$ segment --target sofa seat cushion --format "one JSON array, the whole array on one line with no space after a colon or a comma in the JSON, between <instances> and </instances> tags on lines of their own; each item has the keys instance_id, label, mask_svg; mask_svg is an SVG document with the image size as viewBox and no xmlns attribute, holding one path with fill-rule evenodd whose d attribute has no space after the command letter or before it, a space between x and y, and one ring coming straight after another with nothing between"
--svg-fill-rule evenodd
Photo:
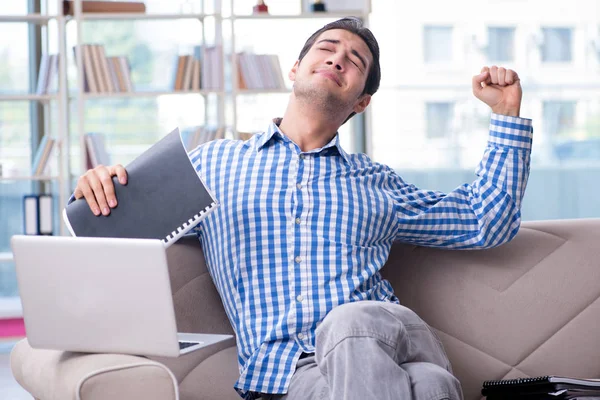
<instances>
[{"instance_id":1,"label":"sofa seat cushion","mask_svg":"<svg viewBox=\"0 0 600 400\"><path fill-rule=\"evenodd\" d=\"M234 389L233 386L239 376L237 361L237 352L235 344L232 346L224 349L207 358L200 363L193 369L189 373L180 383L180 400L211 400L215 399L224 400L240 400L241 398Z\"/></svg>"}]
</instances>

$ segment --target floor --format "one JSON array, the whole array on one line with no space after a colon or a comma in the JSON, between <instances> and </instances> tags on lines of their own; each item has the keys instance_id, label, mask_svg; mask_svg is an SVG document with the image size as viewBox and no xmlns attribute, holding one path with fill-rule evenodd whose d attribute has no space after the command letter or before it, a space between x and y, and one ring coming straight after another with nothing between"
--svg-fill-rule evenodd
<instances>
[{"instance_id":1,"label":"floor","mask_svg":"<svg viewBox=\"0 0 600 400\"><path fill-rule=\"evenodd\" d=\"M18 385L11 374L9 359L10 361L10 352L15 342L0 342L0 391L2 400L30 400L34 398Z\"/></svg>"}]
</instances>

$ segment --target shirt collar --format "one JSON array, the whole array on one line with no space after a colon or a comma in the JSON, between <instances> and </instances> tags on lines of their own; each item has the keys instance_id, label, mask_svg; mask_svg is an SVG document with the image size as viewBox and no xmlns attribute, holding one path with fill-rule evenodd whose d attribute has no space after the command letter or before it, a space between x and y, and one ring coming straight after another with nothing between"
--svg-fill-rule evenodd
<instances>
[{"instance_id":1,"label":"shirt collar","mask_svg":"<svg viewBox=\"0 0 600 400\"><path fill-rule=\"evenodd\" d=\"M292 142L279 128L282 118L274 118L263 135L259 137L256 143L256 149L259 153L274 137L278 137L284 141ZM329 148L335 148L344 161L349 162L349 156L343 149L340 144L339 133L336 133L333 139L327 144L321 148L306 153L317 153Z\"/></svg>"}]
</instances>

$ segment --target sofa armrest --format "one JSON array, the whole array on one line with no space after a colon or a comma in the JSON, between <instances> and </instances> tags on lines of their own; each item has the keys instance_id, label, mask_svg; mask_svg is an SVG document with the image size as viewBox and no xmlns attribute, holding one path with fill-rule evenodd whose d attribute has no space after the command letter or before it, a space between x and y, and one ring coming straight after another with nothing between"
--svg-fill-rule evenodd
<instances>
[{"instance_id":1,"label":"sofa armrest","mask_svg":"<svg viewBox=\"0 0 600 400\"><path fill-rule=\"evenodd\" d=\"M178 400L178 386L176 378L168 368L160 363L142 357L117 354L95 354L67 352L52 350L32 349L26 338L17 343L11 353L11 368L16 381L35 398L42 400L97 400L101 399L122 400L136 398L154 400Z\"/></svg>"}]
</instances>

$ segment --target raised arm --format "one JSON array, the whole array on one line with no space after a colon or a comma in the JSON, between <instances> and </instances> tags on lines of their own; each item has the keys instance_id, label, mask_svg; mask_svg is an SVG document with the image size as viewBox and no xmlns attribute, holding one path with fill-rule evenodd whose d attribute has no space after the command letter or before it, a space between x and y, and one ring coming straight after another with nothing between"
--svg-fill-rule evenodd
<instances>
[{"instance_id":1,"label":"raised arm","mask_svg":"<svg viewBox=\"0 0 600 400\"><path fill-rule=\"evenodd\" d=\"M464 184L447 194L436 191L422 190L405 182L396 173L390 172L387 190L395 202L398 224L396 239L421 245L452 248L469 249L494 247L510 240L518 231L521 219L520 209L529 174L532 133L531 120L519 117L522 92L517 74L513 71L495 67L490 68L484 67L481 74L473 77L473 91L476 97L488 104L492 109L488 144L482 160L476 170L477 179L471 184Z\"/></svg>"}]
</instances>

